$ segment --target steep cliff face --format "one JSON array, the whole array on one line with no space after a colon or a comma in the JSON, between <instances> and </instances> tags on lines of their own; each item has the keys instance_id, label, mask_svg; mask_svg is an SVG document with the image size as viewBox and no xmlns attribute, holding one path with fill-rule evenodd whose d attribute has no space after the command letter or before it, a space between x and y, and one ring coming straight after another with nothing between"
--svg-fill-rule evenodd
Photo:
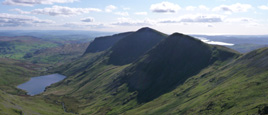
<instances>
[{"instance_id":1,"label":"steep cliff face","mask_svg":"<svg viewBox=\"0 0 268 115\"><path fill-rule=\"evenodd\" d=\"M103 51L109 49L111 47L117 42L123 38L131 34L132 33L134 32L125 32L127 33L122 33L113 35L111 36L107 36L95 38L93 42L91 43L90 44L84 54L90 53L94 53Z\"/></svg>"},{"instance_id":2,"label":"steep cliff face","mask_svg":"<svg viewBox=\"0 0 268 115\"><path fill-rule=\"evenodd\" d=\"M143 28L122 39L111 48L108 62L109 64L120 65L128 64L134 61L139 57L143 55L149 50L157 44L163 39L167 37L167 35L157 31L150 28Z\"/></svg>"}]
</instances>

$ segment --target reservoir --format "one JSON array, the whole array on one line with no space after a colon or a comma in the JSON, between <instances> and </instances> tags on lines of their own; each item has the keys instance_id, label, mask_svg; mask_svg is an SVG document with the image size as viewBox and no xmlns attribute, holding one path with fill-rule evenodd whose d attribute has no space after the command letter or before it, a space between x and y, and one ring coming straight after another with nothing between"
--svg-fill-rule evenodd
<instances>
[{"instance_id":1,"label":"reservoir","mask_svg":"<svg viewBox=\"0 0 268 115\"><path fill-rule=\"evenodd\" d=\"M27 93L27 94L32 96L35 95L39 94L43 92L44 92L44 91L46 87L51 85L52 84L60 81L64 79L65 77L66 79L66 76L59 74L53 74L49 75L41 76L31 78L30 80L16 87L20 88L18 89L22 89L28 92Z\"/></svg>"}]
</instances>

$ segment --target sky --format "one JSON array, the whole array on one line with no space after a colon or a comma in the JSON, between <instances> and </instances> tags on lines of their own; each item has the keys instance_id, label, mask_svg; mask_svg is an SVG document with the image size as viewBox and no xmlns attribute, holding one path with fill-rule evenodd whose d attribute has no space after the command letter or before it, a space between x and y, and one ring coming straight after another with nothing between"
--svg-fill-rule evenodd
<instances>
[{"instance_id":1,"label":"sky","mask_svg":"<svg viewBox=\"0 0 268 115\"><path fill-rule=\"evenodd\" d=\"M164 0L166 1L160 0L0 0L0 30L80 30L97 31L118 32L135 31L142 27L150 27L165 33L170 34L176 32L188 34L224 35L268 35L268 0Z\"/></svg>"}]
</instances>

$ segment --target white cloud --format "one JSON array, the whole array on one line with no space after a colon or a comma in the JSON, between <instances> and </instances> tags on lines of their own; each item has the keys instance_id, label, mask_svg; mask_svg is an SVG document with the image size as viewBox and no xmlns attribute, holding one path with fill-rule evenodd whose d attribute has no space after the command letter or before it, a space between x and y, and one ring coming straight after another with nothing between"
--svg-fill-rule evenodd
<instances>
[{"instance_id":1,"label":"white cloud","mask_svg":"<svg viewBox=\"0 0 268 115\"><path fill-rule=\"evenodd\" d=\"M146 26L155 25L155 21L149 19L143 20L135 20L128 18L118 18L118 22L112 23L112 25L125 26Z\"/></svg>"},{"instance_id":2,"label":"white cloud","mask_svg":"<svg viewBox=\"0 0 268 115\"><path fill-rule=\"evenodd\" d=\"M73 8L61 6L52 6L51 8L37 9L35 9L29 12L23 11L19 9L14 9L14 11L16 11L22 14L41 14L53 16L71 16L78 15L86 13L95 12L99 12L102 10L95 8Z\"/></svg>"},{"instance_id":3,"label":"white cloud","mask_svg":"<svg viewBox=\"0 0 268 115\"><path fill-rule=\"evenodd\" d=\"M257 21L251 18L229 18L224 21L230 23L244 22L248 23L255 22Z\"/></svg>"},{"instance_id":4,"label":"white cloud","mask_svg":"<svg viewBox=\"0 0 268 115\"><path fill-rule=\"evenodd\" d=\"M160 23L216 23L223 22L224 16L220 15L210 14L208 15L198 14L196 15L185 15L180 17L176 19L169 19L161 20Z\"/></svg>"},{"instance_id":5,"label":"white cloud","mask_svg":"<svg viewBox=\"0 0 268 115\"><path fill-rule=\"evenodd\" d=\"M204 10L208 11L211 10L207 7L203 5L199 5L198 7L200 10Z\"/></svg>"},{"instance_id":6,"label":"white cloud","mask_svg":"<svg viewBox=\"0 0 268 115\"><path fill-rule=\"evenodd\" d=\"M124 16L129 16L128 12L116 12L115 14L117 15Z\"/></svg>"},{"instance_id":7,"label":"white cloud","mask_svg":"<svg viewBox=\"0 0 268 115\"><path fill-rule=\"evenodd\" d=\"M223 5L213 8L213 11L222 11L226 13L233 13L242 12L246 12L250 9L253 8L251 5L247 4L235 3L237 4L227 5Z\"/></svg>"},{"instance_id":8,"label":"white cloud","mask_svg":"<svg viewBox=\"0 0 268 115\"><path fill-rule=\"evenodd\" d=\"M208 23L207 27L213 27L213 25L209 24Z\"/></svg>"},{"instance_id":9,"label":"white cloud","mask_svg":"<svg viewBox=\"0 0 268 115\"><path fill-rule=\"evenodd\" d=\"M198 7L192 6L188 6L184 9L188 11L200 10L204 10L208 11L211 10L207 7L203 5L199 5Z\"/></svg>"},{"instance_id":10,"label":"white cloud","mask_svg":"<svg viewBox=\"0 0 268 115\"><path fill-rule=\"evenodd\" d=\"M90 28L93 29L97 29L110 27L107 25L103 24L99 23L99 24L94 23L90 23L78 22L69 22L67 23L66 23L62 25L59 26L61 26L70 28L74 29L72 28L86 29Z\"/></svg>"},{"instance_id":11,"label":"white cloud","mask_svg":"<svg viewBox=\"0 0 268 115\"><path fill-rule=\"evenodd\" d=\"M259 6L258 8L264 10L268 10L268 6L262 5L263 6Z\"/></svg>"},{"instance_id":12,"label":"white cloud","mask_svg":"<svg viewBox=\"0 0 268 115\"><path fill-rule=\"evenodd\" d=\"M30 14L30 12L24 11L20 9L16 8L17 9L11 9L11 11L13 11L17 12L21 14Z\"/></svg>"},{"instance_id":13,"label":"white cloud","mask_svg":"<svg viewBox=\"0 0 268 115\"><path fill-rule=\"evenodd\" d=\"M130 10L131 8L124 7L123 10Z\"/></svg>"},{"instance_id":14,"label":"white cloud","mask_svg":"<svg viewBox=\"0 0 268 115\"><path fill-rule=\"evenodd\" d=\"M0 13L0 27L8 27L25 26L36 26L40 24L50 24L54 23L53 21L49 20L42 20L38 18L33 16L17 15L4 13Z\"/></svg>"},{"instance_id":15,"label":"white cloud","mask_svg":"<svg viewBox=\"0 0 268 115\"><path fill-rule=\"evenodd\" d=\"M32 6L38 4L47 4L62 3L71 3L79 0L6 0L2 3L5 5L12 5L27 6Z\"/></svg>"},{"instance_id":16,"label":"white cloud","mask_svg":"<svg viewBox=\"0 0 268 115\"><path fill-rule=\"evenodd\" d=\"M197 7L191 6L187 6L185 9L189 11L194 11L196 8Z\"/></svg>"},{"instance_id":17,"label":"white cloud","mask_svg":"<svg viewBox=\"0 0 268 115\"><path fill-rule=\"evenodd\" d=\"M139 15L147 15L147 12L137 12L134 14Z\"/></svg>"},{"instance_id":18,"label":"white cloud","mask_svg":"<svg viewBox=\"0 0 268 115\"><path fill-rule=\"evenodd\" d=\"M107 12L111 12L116 9L117 9L117 7L113 5L108 5L110 6L106 6L105 11Z\"/></svg>"},{"instance_id":19,"label":"white cloud","mask_svg":"<svg viewBox=\"0 0 268 115\"><path fill-rule=\"evenodd\" d=\"M223 20L223 16L219 15L186 15L180 19L180 22L194 22L209 23L213 23L222 22Z\"/></svg>"},{"instance_id":20,"label":"white cloud","mask_svg":"<svg viewBox=\"0 0 268 115\"><path fill-rule=\"evenodd\" d=\"M161 13L174 13L181 9L182 8L178 5L173 3L167 2L160 2L162 3L152 4L150 8L150 9L152 12Z\"/></svg>"},{"instance_id":21,"label":"white cloud","mask_svg":"<svg viewBox=\"0 0 268 115\"><path fill-rule=\"evenodd\" d=\"M94 18L90 17L85 17L87 18L82 18L81 21L84 22L94 22Z\"/></svg>"}]
</instances>

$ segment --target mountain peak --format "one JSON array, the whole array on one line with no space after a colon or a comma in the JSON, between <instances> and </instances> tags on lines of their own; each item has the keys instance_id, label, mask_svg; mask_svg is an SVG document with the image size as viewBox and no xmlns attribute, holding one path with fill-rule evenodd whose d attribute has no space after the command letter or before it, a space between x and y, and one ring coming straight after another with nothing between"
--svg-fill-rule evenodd
<instances>
[{"instance_id":1,"label":"mountain peak","mask_svg":"<svg viewBox=\"0 0 268 115\"><path fill-rule=\"evenodd\" d=\"M154 46L160 42L163 39L167 37L167 35L153 29L146 27L144 28L142 28L128 36L118 41L111 49L112 53L110 54L109 63L115 65L121 65L128 64L132 62L152 48Z\"/></svg>"},{"instance_id":2,"label":"mountain peak","mask_svg":"<svg viewBox=\"0 0 268 115\"><path fill-rule=\"evenodd\" d=\"M157 31L153 29L148 27L144 27L140 29L136 32L144 32Z\"/></svg>"}]
</instances>

